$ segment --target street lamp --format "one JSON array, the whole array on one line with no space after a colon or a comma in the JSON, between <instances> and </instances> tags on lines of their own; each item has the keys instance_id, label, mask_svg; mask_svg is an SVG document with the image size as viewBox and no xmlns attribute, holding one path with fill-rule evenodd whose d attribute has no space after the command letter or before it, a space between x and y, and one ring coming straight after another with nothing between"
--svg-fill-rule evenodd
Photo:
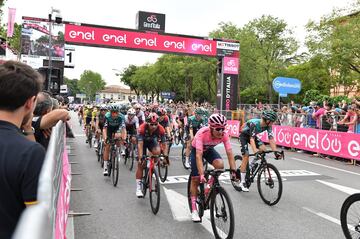
<instances>
[{"instance_id":1,"label":"street lamp","mask_svg":"<svg viewBox=\"0 0 360 239\"><path fill-rule=\"evenodd\" d=\"M51 7L51 11L49 15L48 14L49 26L49 48L48 71L48 86L47 90L50 91L51 87L50 89L52 70L52 14L55 13L56 13L55 18L55 23L59 24L62 22L62 18L60 12L60 10L52 8Z\"/></svg>"}]
</instances>

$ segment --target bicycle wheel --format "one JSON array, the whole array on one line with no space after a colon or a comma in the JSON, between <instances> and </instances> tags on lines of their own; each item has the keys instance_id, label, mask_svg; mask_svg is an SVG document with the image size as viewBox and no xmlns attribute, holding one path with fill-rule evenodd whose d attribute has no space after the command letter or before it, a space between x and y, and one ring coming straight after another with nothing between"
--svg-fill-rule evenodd
<instances>
[{"instance_id":1,"label":"bicycle wheel","mask_svg":"<svg viewBox=\"0 0 360 239\"><path fill-rule=\"evenodd\" d=\"M347 239L358 238L360 238L360 193L355 193L357 194L350 195L344 202L341 208L340 216L341 226L344 234Z\"/></svg>"},{"instance_id":2,"label":"bicycle wheel","mask_svg":"<svg viewBox=\"0 0 360 239\"><path fill-rule=\"evenodd\" d=\"M98 141L98 145L96 155L97 153L97 158L98 162L100 162L101 154L101 141Z\"/></svg>"},{"instance_id":3,"label":"bicycle wheel","mask_svg":"<svg viewBox=\"0 0 360 239\"><path fill-rule=\"evenodd\" d=\"M135 158L135 154L136 146L135 144L131 144L130 158L128 159L130 160L129 163L129 170L132 171L134 163Z\"/></svg>"},{"instance_id":4,"label":"bicycle wheel","mask_svg":"<svg viewBox=\"0 0 360 239\"><path fill-rule=\"evenodd\" d=\"M186 167L185 163L186 157L186 147L183 143L182 151L181 156L182 154L182 162L183 166L187 171L189 168L190 167Z\"/></svg>"},{"instance_id":5,"label":"bicycle wheel","mask_svg":"<svg viewBox=\"0 0 360 239\"><path fill-rule=\"evenodd\" d=\"M145 198L147 191L148 186L149 188L148 181L149 183L148 176L148 168L145 168L143 171L142 184L142 188L143 198Z\"/></svg>"},{"instance_id":6,"label":"bicycle wheel","mask_svg":"<svg viewBox=\"0 0 360 239\"><path fill-rule=\"evenodd\" d=\"M272 206L278 203L281 197L282 193L282 180L280 174L278 170L274 165L268 163L259 170L257 181L258 192L259 192L261 198L267 205Z\"/></svg>"},{"instance_id":7,"label":"bicycle wheel","mask_svg":"<svg viewBox=\"0 0 360 239\"><path fill-rule=\"evenodd\" d=\"M178 145L180 141L179 137L179 133L177 129L175 132L174 138L174 142L177 146Z\"/></svg>"},{"instance_id":8,"label":"bicycle wheel","mask_svg":"<svg viewBox=\"0 0 360 239\"><path fill-rule=\"evenodd\" d=\"M210 204L210 215L211 223L215 238L225 238L223 239L233 238L235 221L233 208L232 203L229 196L225 190L221 187L217 187L212 196Z\"/></svg>"},{"instance_id":9,"label":"bicycle wheel","mask_svg":"<svg viewBox=\"0 0 360 239\"><path fill-rule=\"evenodd\" d=\"M115 188L117 186L119 174L119 166L120 154L119 156L118 152L114 152L112 159L112 182Z\"/></svg>"},{"instance_id":10,"label":"bicycle wheel","mask_svg":"<svg viewBox=\"0 0 360 239\"><path fill-rule=\"evenodd\" d=\"M88 140L89 147L92 148L92 134L91 129L89 129Z\"/></svg>"},{"instance_id":11,"label":"bicycle wheel","mask_svg":"<svg viewBox=\"0 0 360 239\"><path fill-rule=\"evenodd\" d=\"M160 160L159 158L158 165L157 163L158 167L159 175L161 182L165 182L167 178L168 170L168 165L163 161L167 160L163 157L162 156Z\"/></svg>"},{"instance_id":12,"label":"bicycle wheel","mask_svg":"<svg viewBox=\"0 0 360 239\"><path fill-rule=\"evenodd\" d=\"M152 172L151 178L149 178L149 195L151 208L153 213L156 215L159 210L160 204L160 183L158 174L155 168L154 168Z\"/></svg>"},{"instance_id":13,"label":"bicycle wheel","mask_svg":"<svg viewBox=\"0 0 360 239\"><path fill-rule=\"evenodd\" d=\"M104 153L104 144L105 143L101 142L100 155L100 165L102 169L104 165L104 158L103 160L104 155L103 157Z\"/></svg>"}]
</instances>

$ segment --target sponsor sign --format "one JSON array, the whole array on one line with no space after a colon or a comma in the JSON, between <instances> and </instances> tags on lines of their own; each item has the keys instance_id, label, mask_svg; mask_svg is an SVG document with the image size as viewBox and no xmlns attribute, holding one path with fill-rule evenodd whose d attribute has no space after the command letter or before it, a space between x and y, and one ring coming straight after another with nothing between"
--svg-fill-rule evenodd
<instances>
[{"instance_id":1,"label":"sponsor sign","mask_svg":"<svg viewBox=\"0 0 360 239\"><path fill-rule=\"evenodd\" d=\"M114 28L94 26L87 25L85 26L77 24L76 25L68 23L65 26L65 42L69 44L98 46L116 48L121 48L137 50L142 49L140 50L159 52L168 52L188 54L212 56L216 56L216 41L199 38L159 34L145 33L132 30L127 30Z\"/></svg>"},{"instance_id":2,"label":"sponsor sign","mask_svg":"<svg viewBox=\"0 0 360 239\"><path fill-rule=\"evenodd\" d=\"M160 94L162 98L167 99L174 99L176 94L174 93L176 92L161 92Z\"/></svg>"},{"instance_id":3,"label":"sponsor sign","mask_svg":"<svg viewBox=\"0 0 360 239\"><path fill-rule=\"evenodd\" d=\"M136 20L136 28L139 30L143 30L160 32L164 32L165 30L165 14L155 13L140 11L137 13Z\"/></svg>"},{"instance_id":4,"label":"sponsor sign","mask_svg":"<svg viewBox=\"0 0 360 239\"><path fill-rule=\"evenodd\" d=\"M224 74L223 77L223 92L222 96L223 104L223 109L220 110L235 110L237 107L237 95L238 89L237 85L238 83L238 75L234 74Z\"/></svg>"},{"instance_id":5,"label":"sponsor sign","mask_svg":"<svg viewBox=\"0 0 360 239\"><path fill-rule=\"evenodd\" d=\"M277 145L294 148L301 149L308 151L345 158L360 160L360 134L356 134L344 132L340 132L321 130L306 128L300 128L285 126L276 126L272 126L275 139ZM260 139L265 142L268 142L268 139L266 131L259 135Z\"/></svg>"},{"instance_id":6,"label":"sponsor sign","mask_svg":"<svg viewBox=\"0 0 360 239\"><path fill-rule=\"evenodd\" d=\"M217 41L217 49L222 49L226 50L239 51L240 45L239 43L231 42Z\"/></svg>"},{"instance_id":7,"label":"sponsor sign","mask_svg":"<svg viewBox=\"0 0 360 239\"><path fill-rule=\"evenodd\" d=\"M239 67L239 59L236 57L224 57L223 62L223 70L224 74L234 74L238 75Z\"/></svg>"},{"instance_id":8,"label":"sponsor sign","mask_svg":"<svg viewBox=\"0 0 360 239\"><path fill-rule=\"evenodd\" d=\"M227 120L226 132L230 135L228 136L237 137L239 136L240 125L240 121L234 120Z\"/></svg>"},{"instance_id":9,"label":"sponsor sign","mask_svg":"<svg viewBox=\"0 0 360 239\"><path fill-rule=\"evenodd\" d=\"M68 89L67 85L61 85L60 88L60 93L65 94L69 93L68 92Z\"/></svg>"},{"instance_id":10,"label":"sponsor sign","mask_svg":"<svg viewBox=\"0 0 360 239\"><path fill-rule=\"evenodd\" d=\"M75 66L75 47L73 46L65 46L65 56L64 67L67 68L74 68Z\"/></svg>"},{"instance_id":11,"label":"sponsor sign","mask_svg":"<svg viewBox=\"0 0 360 239\"><path fill-rule=\"evenodd\" d=\"M301 88L301 83L298 79L292 78L280 77L276 77L273 81L273 89L277 92L281 94L296 94L300 92Z\"/></svg>"}]
</instances>

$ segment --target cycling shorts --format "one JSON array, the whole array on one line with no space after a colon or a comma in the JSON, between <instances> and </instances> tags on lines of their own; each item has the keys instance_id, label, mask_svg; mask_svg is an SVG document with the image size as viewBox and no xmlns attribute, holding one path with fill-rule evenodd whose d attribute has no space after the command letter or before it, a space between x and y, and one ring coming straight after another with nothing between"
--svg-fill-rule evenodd
<instances>
[{"instance_id":1,"label":"cycling shorts","mask_svg":"<svg viewBox=\"0 0 360 239\"><path fill-rule=\"evenodd\" d=\"M88 117L88 115L85 119L86 125L90 125L91 121L92 121L92 117Z\"/></svg>"},{"instance_id":2,"label":"cycling shorts","mask_svg":"<svg viewBox=\"0 0 360 239\"><path fill-rule=\"evenodd\" d=\"M250 136L245 134L240 134L239 140L241 144L241 151L242 155L249 155L249 150L248 145L250 142ZM264 144L258 137L254 137L255 141L256 148L258 148L262 145Z\"/></svg>"},{"instance_id":3,"label":"cycling shorts","mask_svg":"<svg viewBox=\"0 0 360 239\"><path fill-rule=\"evenodd\" d=\"M203 159L205 159L208 163L212 164L214 160L221 159L222 159L218 152L212 147L211 147L204 151L203 154ZM196 149L192 147L190 155L191 174L191 176L199 176L198 170L196 162Z\"/></svg>"}]
</instances>

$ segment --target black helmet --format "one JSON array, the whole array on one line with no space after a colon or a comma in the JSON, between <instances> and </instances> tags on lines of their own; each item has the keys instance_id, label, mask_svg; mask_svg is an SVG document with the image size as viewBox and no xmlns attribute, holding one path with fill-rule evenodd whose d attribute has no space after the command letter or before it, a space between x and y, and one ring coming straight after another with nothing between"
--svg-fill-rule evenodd
<instances>
[{"instance_id":1,"label":"black helmet","mask_svg":"<svg viewBox=\"0 0 360 239\"><path fill-rule=\"evenodd\" d=\"M277 119L277 114L273 111L263 111L262 114L262 118L266 120L270 120L271 122L275 122Z\"/></svg>"}]
</instances>

